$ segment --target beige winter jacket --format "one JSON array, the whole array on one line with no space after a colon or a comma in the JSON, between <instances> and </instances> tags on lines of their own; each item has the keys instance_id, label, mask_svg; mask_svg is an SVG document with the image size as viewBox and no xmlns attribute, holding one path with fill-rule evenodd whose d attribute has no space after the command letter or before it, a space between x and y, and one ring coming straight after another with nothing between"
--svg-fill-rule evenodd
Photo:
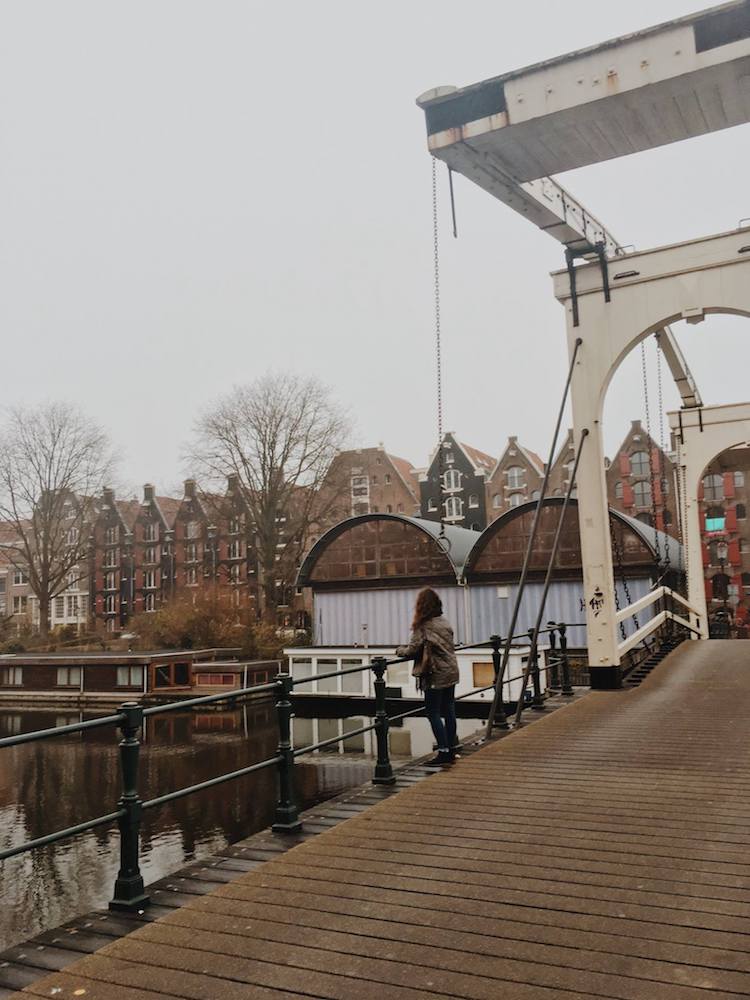
<instances>
[{"instance_id":1,"label":"beige winter jacket","mask_svg":"<svg viewBox=\"0 0 750 1000\"><path fill-rule=\"evenodd\" d=\"M452 627L443 615L429 620L418 630L413 631L408 645L398 647L395 654L400 657L417 657L426 639L430 644L432 670L428 687L437 689L450 687L458 682L459 674L454 648L454 639Z\"/></svg>"}]
</instances>

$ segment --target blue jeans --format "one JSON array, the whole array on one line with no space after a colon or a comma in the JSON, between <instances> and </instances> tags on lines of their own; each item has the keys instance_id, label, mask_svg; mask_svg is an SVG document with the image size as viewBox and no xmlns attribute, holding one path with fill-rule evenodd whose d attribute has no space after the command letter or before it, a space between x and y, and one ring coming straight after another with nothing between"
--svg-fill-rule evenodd
<instances>
[{"instance_id":1,"label":"blue jeans","mask_svg":"<svg viewBox=\"0 0 750 1000\"><path fill-rule=\"evenodd\" d=\"M439 751L447 752L456 745L457 729L455 705L455 684L449 687L437 689L426 689L425 694L425 703L429 720Z\"/></svg>"}]
</instances>

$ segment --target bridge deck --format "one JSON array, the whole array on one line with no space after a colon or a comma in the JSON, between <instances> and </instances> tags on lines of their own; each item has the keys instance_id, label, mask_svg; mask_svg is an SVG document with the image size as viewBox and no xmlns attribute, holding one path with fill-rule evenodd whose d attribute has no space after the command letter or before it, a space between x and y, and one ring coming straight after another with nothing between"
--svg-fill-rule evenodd
<instances>
[{"instance_id":1,"label":"bridge deck","mask_svg":"<svg viewBox=\"0 0 750 1000\"><path fill-rule=\"evenodd\" d=\"M68 968L34 984L27 992L42 997L133 1000L320 997L347 1000L425 1000L429 997L548 1000L598 997L699 1000L750 995L750 739L750 642L685 643L638 690L598 692L461 762L453 769L410 788Z\"/></svg>"}]
</instances>

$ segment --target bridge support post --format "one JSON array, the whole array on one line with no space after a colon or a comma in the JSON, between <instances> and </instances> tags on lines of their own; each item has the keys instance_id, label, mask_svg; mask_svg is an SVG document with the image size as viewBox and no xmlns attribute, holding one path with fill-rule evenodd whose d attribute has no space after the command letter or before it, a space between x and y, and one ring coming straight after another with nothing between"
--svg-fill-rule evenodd
<instances>
[{"instance_id":1,"label":"bridge support post","mask_svg":"<svg viewBox=\"0 0 750 1000\"><path fill-rule=\"evenodd\" d=\"M290 699L292 688L292 677L288 674L282 674L278 676L279 688L276 702L279 732L278 756L279 756L278 774L279 796L275 813L275 820L271 827L274 832L287 833L296 833L302 829L295 797L293 772L294 766L294 753L291 740L291 728L292 706Z\"/></svg>"},{"instance_id":2,"label":"bridge support post","mask_svg":"<svg viewBox=\"0 0 750 1000\"><path fill-rule=\"evenodd\" d=\"M138 771L140 744L139 736L143 720L143 707L139 704L130 702L121 705L119 711L125 716L120 726L122 737L119 746L122 782L122 793L117 805L125 812L118 820L120 836L120 866L114 888L114 897L109 903L110 910L129 911L142 909L149 904L149 897L144 891L144 884L139 865L139 836L142 807L142 802L138 793Z\"/></svg>"},{"instance_id":3,"label":"bridge support post","mask_svg":"<svg viewBox=\"0 0 750 1000\"><path fill-rule=\"evenodd\" d=\"M387 660L381 656L373 659L371 666L375 676L374 685L376 710L375 721L376 725L377 759L372 780L373 784L382 785L391 785L395 783L395 778L389 756L388 738L389 724L386 705L386 687L385 674L387 667Z\"/></svg>"},{"instance_id":4,"label":"bridge support post","mask_svg":"<svg viewBox=\"0 0 750 1000\"><path fill-rule=\"evenodd\" d=\"M542 695L540 677L538 650L538 639L535 628L528 631L531 644L531 661L529 665L533 691L532 709L536 711L545 711L544 699Z\"/></svg>"},{"instance_id":5,"label":"bridge support post","mask_svg":"<svg viewBox=\"0 0 750 1000\"><path fill-rule=\"evenodd\" d=\"M564 696L572 696L574 692L571 682L566 633L567 627L564 623L558 624L558 630L560 634L561 668L562 674L562 683L561 694Z\"/></svg>"}]
</instances>

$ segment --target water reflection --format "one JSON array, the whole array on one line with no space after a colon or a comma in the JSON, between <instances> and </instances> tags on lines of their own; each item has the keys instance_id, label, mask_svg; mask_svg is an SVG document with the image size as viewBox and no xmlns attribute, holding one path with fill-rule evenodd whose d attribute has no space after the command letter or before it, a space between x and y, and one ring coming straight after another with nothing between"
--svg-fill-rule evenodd
<instances>
[{"instance_id":1,"label":"water reflection","mask_svg":"<svg viewBox=\"0 0 750 1000\"><path fill-rule=\"evenodd\" d=\"M102 729L0 750L0 845L3 849L113 810L120 792L116 730ZM117 870L119 845L116 827L109 827L0 863L0 950L84 912L107 904ZM256 704L227 711L178 712L146 721L140 771L141 795L146 799L270 757L276 748L277 731L273 704ZM271 768L204 791L144 814L142 829L142 870L147 883L173 872L190 860L202 858L271 824L276 792L275 772ZM370 780L375 749L374 733L351 737L342 745L297 759L296 782L300 805L304 807ZM93 718L96 713L49 709L42 711L1 707L0 737ZM298 717L294 719L294 743L298 748L368 724L362 717L331 719ZM408 720L391 731L391 748L394 760L430 752L431 737L425 720ZM459 719L460 733L474 732L477 722Z\"/></svg>"}]
</instances>

